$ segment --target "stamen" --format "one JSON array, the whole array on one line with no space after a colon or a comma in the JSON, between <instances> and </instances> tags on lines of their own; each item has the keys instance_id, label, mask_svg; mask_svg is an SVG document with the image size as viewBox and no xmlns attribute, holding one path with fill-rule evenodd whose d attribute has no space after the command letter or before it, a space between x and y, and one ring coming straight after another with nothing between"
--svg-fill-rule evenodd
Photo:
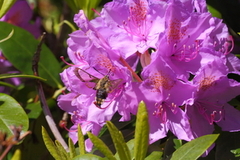
<instances>
[{"instance_id":1,"label":"stamen","mask_svg":"<svg viewBox=\"0 0 240 160\"><path fill-rule=\"evenodd\" d=\"M195 44L189 45L188 46L184 45L181 47L177 48L177 44L175 43L173 46L173 54L172 56L176 59L180 61L183 61L188 62L194 59L195 59L199 52L199 41L197 40L196 39Z\"/></svg>"},{"instance_id":2,"label":"stamen","mask_svg":"<svg viewBox=\"0 0 240 160\"><path fill-rule=\"evenodd\" d=\"M92 123L88 121L84 121L80 123L78 123L80 126L82 128L89 124L90 124ZM69 132L77 132L78 130L79 129L71 130L67 128L65 126L64 129L65 129Z\"/></svg>"},{"instance_id":3,"label":"stamen","mask_svg":"<svg viewBox=\"0 0 240 160\"><path fill-rule=\"evenodd\" d=\"M213 43L213 45L216 51L224 53L224 55L227 55L228 54L233 50L234 46L234 41L232 37L233 36L229 36L226 38L222 38L218 40L215 40Z\"/></svg>"},{"instance_id":4,"label":"stamen","mask_svg":"<svg viewBox=\"0 0 240 160\"><path fill-rule=\"evenodd\" d=\"M68 122L64 120L60 120L59 123L59 127L61 128L65 128L66 130L67 123Z\"/></svg>"},{"instance_id":5,"label":"stamen","mask_svg":"<svg viewBox=\"0 0 240 160\"><path fill-rule=\"evenodd\" d=\"M67 126L68 114L67 112L64 112L63 116L59 123L59 127L64 128Z\"/></svg>"},{"instance_id":6,"label":"stamen","mask_svg":"<svg viewBox=\"0 0 240 160\"><path fill-rule=\"evenodd\" d=\"M130 72L131 72L133 77L139 82L142 82L142 79L137 75L126 61L121 57L120 56L120 60L123 64L123 65L127 67Z\"/></svg>"},{"instance_id":7,"label":"stamen","mask_svg":"<svg viewBox=\"0 0 240 160\"><path fill-rule=\"evenodd\" d=\"M222 120L223 119L223 115L221 109L220 111L216 112L218 111L213 111L211 115L211 122L210 120L211 123L209 124L213 124L213 122L218 122ZM216 118L218 114L219 116L219 117L217 120Z\"/></svg>"},{"instance_id":8,"label":"stamen","mask_svg":"<svg viewBox=\"0 0 240 160\"><path fill-rule=\"evenodd\" d=\"M213 124L216 113L216 111L212 111L214 112L209 116L211 117L210 122L211 126Z\"/></svg>"},{"instance_id":9,"label":"stamen","mask_svg":"<svg viewBox=\"0 0 240 160\"><path fill-rule=\"evenodd\" d=\"M129 16L126 21L125 19L122 23L122 25L123 29L131 35L136 36L140 38L144 41L146 41L146 37L148 34L148 32L151 27L153 22L151 21L147 21L148 5L149 4L145 1L147 0L136 0L130 5L129 10Z\"/></svg>"},{"instance_id":10,"label":"stamen","mask_svg":"<svg viewBox=\"0 0 240 160\"><path fill-rule=\"evenodd\" d=\"M177 105L173 103L172 102L170 109L171 107L171 111L175 114L176 114L177 110L176 111Z\"/></svg>"},{"instance_id":11,"label":"stamen","mask_svg":"<svg viewBox=\"0 0 240 160\"><path fill-rule=\"evenodd\" d=\"M7 59L3 56L0 56L0 60L5 60Z\"/></svg>"},{"instance_id":12,"label":"stamen","mask_svg":"<svg viewBox=\"0 0 240 160\"><path fill-rule=\"evenodd\" d=\"M202 114L207 121L212 125L214 122L218 122L222 120L223 118L224 120L224 110L222 106L221 108L218 104L210 103L212 102L203 101L205 102L199 101L195 104L195 108L196 106L200 114ZM209 111L209 110L213 110L214 111ZM217 118L218 116L218 120ZM208 108L210 109L207 109Z\"/></svg>"},{"instance_id":13,"label":"stamen","mask_svg":"<svg viewBox=\"0 0 240 160\"><path fill-rule=\"evenodd\" d=\"M227 40L225 41L224 46L225 51L224 54L225 55L229 54L233 49L234 47L234 41L232 37L233 36L229 36ZM231 46L230 50L229 47L229 46Z\"/></svg>"},{"instance_id":14,"label":"stamen","mask_svg":"<svg viewBox=\"0 0 240 160\"><path fill-rule=\"evenodd\" d=\"M71 64L66 61L63 56L60 57L64 63L70 66L76 67L83 66L81 65L77 65Z\"/></svg>"},{"instance_id":15,"label":"stamen","mask_svg":"<svg viewBox=\"0 0 240 160\"><path fill-rule=\"evenodd\" d=\"M101 15L96 9L92 8L90 9L95 12L98 16L102 16Z\"/></svg>"},{"instance_id":16,"label":"stamen","mask_svg":"<svg viewBox=\"0 0 240 160\"><path fill-rule=\"evenodd\" d=\"M168 102L164 101L165 102L157 103L155 105L156 110L153 112L153 116L155 116L159 117L162 123L166 123L167 121L167 114L166 110L169 109L175 114L177 113L177 105L173 103L169 104Z\"/></svg>"},{"instance_id":17,"label":"stamen","mask_svg":"<svg viewBox=\"0 0 240 160\"><path fill-rule=\"evenodd\" d=\"M153 112L153 116L159 117L161 122L164 123L166 123L167 119L166 112L164 107L163 104L156 103L155 106L156 106L156 110Z\"/></svg>"}]
</instances>

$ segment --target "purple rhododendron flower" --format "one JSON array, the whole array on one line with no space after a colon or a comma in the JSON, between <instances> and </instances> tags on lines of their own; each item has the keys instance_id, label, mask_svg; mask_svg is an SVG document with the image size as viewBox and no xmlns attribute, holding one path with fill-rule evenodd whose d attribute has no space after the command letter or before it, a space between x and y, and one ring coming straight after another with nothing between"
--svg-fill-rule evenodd
<instances>
[{"instance_id":1,"label":"purple rhododendron flower","mask_svg":"<svg viewBox=\"0 0 240 160\"><path fill-rule=\"evenodd\" d=\"M24 29L28 31L32 34L33 34L35 38L37 38L41 35L40 26L40 21L39 17L35 22L36 23L30 23L30 21L33 15L33 12L28 3L26 0L17 0L15 3L9 10L0 20L0 21L4 21L11 24L15 25ZM4 56L2 52L0 52L0 72L1 74L12 73L19 73L12 65ZM18 78L12 78L5 80L5 81L12 84L16 86L20 84L21 82L22 81ZM9 88L0 86L0 92L5 93L9 93Z\"/></svg>"},{"instance_id":2,"label":"purple rhododendron flower","mask_svg":"<svg viewBox=\"0 0 240 160\"><path fill-rule=\"evenodd\" d=\"M146 67L144 69L141 76L144 80L141 84L137 97L140 100L144 100L148 108L149 115L150 133L150 143L155 141L166 136L166 135L169 130L176 135L179 139L183 139L188 141L194 138L193 137L190 127L190 124L185 112L179 107L185 104L187 100L192 98L195 87L189 83L186 83L178 79L177 78L176 74L164 60L159 56Z\"/></svg>"},{"instance_id":3,"label":"purple rhododendron flower","mask_svg":"<svg viewBox=\"0 0 240 160\"><path fill-rule=\"evenodd\" d=\"M41 34L39 27L40 29L40 19L37 19L35 23L30 23L31 20L33 15L33 12L28 3L26 0L17 0L15 3L9 10L0 20L0 21L4 21L11 24L15 25L24 29L28 31L33 34L35 38L38 38Z\"/></svg>"},{"instance_id":4,"label":"purple rhododendron flower","mask_svg":"<svg viewBox=\"0 0 240 160\"><path fill-rule=\"evenodd\" d=\"M213 133L214 124L219 125L225 131L240 131L240 112L227 103L239 94L240 84L236 81L227 77L229 73L239 74L239 60L231 53L230 38L225 24L220 20L212 16L208 11L204 0L164 0L114 0L105 5L98 17L89 21L81 10L73 19L80 29L72 33L67 41L69 58L73 63L60 74L69 93L59 96L58 101L60 108L72 115L71 121L75 124L71 127L70 136L76 143L77 139L77 125L80 124L84 133L91 131L97 135L104 124L117 112L123 117L119 121L129 121L131 114L136 114L138 103L143 100L146 104L149 116L150 128L149 142L152 143L166 136L167 132L171 131L177 138L189 141L200 136ZM91 142L86 141L89 150L92 146ZM141 72L140 77L137 76L136 71Z\"/></svg>"},{"instance_id":5,"label":"purple rhododendron flower","mask_svg":"<svg viewBox=\"0 0 240 160\"><path fill-rule=\"evenodd\" d=\"M213 123L215 123L221 127L223 131L239 131L240 121L238 120L234 121L234 123L227 123L236 119L240 116L240 111L236 110L234 114L230 115L227 110L234 110L234 108L230 109L231 107L226 103L239 94L239 83L227 78L228 69L223 59L217 58L214 61L210 62L201 68L201 70L197 73L192 82L199 88L195 92L194 99L194 103L190 105L186 105L186 112L192 123L191 127L195 138L204 135L213 133L214 128Z\"/></svg>"}]
</instances>

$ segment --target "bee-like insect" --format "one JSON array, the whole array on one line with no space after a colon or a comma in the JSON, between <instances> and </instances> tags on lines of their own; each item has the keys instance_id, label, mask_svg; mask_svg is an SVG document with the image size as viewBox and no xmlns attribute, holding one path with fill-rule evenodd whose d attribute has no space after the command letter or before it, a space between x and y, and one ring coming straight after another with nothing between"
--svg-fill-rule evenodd
<instances>
[{"instance_id":1,"label":"bee-like insect","mask_svg":"<svg viewBox=\"0 0 240 160\"><path fill-rule=\"evenodd\" d=\"M101 108L101 106L104 101L108 96L108 94L118 87L119 85L122 81L122 79L110 80L109 77L110 70L107 75L102 75L105 77L101 78L101 79L94 76L84 70L83 70L79 68L75 68L74 71L75 75L83 82L93 82L95 83L95 87L94 85L93 89L96 90L96 101L94 103L97 107ZM88 75L92 79L87 81L83 79L79 73L79 69L80 70ZM103 73L98 72L101 74ZM92 87L90 86L89 86L87 87Z\"/></svg>"}]
</instances>

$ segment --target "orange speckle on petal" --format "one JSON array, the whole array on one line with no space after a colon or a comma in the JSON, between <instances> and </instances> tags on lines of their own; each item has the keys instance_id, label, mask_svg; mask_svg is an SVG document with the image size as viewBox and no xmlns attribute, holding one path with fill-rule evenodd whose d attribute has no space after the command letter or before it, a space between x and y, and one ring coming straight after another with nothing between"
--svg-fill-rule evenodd
<instances>
[{"instance_id":1,"label":"orange speckle on petal","mask_svg":"<svg viewBox=\"0 0 240 160\"><path fill-rule=\"evenodd\" d=\"M153 87L152 91L155 92L160 92L161 87L162 88L168 90L170 90L174 85L174 80L171 79L167 74L160 72L156 72L149 76L149 85Z\"/></svg>"},{"instance_id":2,"label":"orange speckle on petal","mask_svg":"<svg viewBox=\"0 0 240 160\"><path fill-rule=\"evenodd\" d=\"M213 86L213 85L215 81L215 76L209 76L207 77L206 77L200 81L199 88L201 90L205 91L212 86Z\"/></svg>"},{"instance_id":3,"label":"orange speckle on petal","mask_svg":"<svg viewBox=\"0 0 240 160\"><path fill-rule=\"evenodd\" d=\"M173 18L169 20L169 27L167 35L167 39L168 43L176 43L180 41L186 34L186 32L188 28L188 26L182 27L182 25L181 21L176 18Z\"/></svg>"}]
</instances>

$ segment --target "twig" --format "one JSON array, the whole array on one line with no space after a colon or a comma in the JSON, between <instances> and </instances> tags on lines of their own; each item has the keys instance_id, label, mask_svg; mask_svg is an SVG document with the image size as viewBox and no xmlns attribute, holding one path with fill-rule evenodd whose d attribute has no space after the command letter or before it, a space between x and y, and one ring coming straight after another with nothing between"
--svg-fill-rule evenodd
<instances>
[{"instance_id":1,"label":"twig","mask_svg":"<svg viewBox=\"0 0 240 160\"><path fill-rule=\"evenodd\" d=\"M39 96L41 104L45 117L46 120L54 136L62 145L67 152L69 151L69 149L66 143L62 137L58 129L57 128L55 123L52 117L52 115L47 104L46 99L44 94L42 85L40 81L41 80L36 79L37 89ZM38 63L40 59L40 55L41 47L43 43L46 33L44 32L41 39L40 43L39 43L36 51L33 57L32 64L32 69L35 76L39 76L38 71Z\"/></svg>"},{"instance_id":2,"label":"twig","mask_svg":"<svg viewBox=\"0 0 240 160\"><path fill-rule=\"evenodd\" d=\"M25 137L29 134L31 134L31 131L28 131L26 132L22 135L20 135L20 134L22 130L22 126L17 127L15 126L10 126L11 129L13 133L13 135L7 138L6 133L0 132L0 135L1 147L6 146L7 146L6 148L0 156L0 160L4 160L3 159L14 145L15 145L19 142Z\"/></svg>"},{"instance_id":3,"label":"twig","mask_svg":"<svg viewBox=\"0 0 240 160\"><path fill-rule=\"evenodd\" d=\"M4 151L0 156L0 160L1 160L5 157L12 147L14 145L8 145L6 149Z\"/></svg>"}]
</instances>

